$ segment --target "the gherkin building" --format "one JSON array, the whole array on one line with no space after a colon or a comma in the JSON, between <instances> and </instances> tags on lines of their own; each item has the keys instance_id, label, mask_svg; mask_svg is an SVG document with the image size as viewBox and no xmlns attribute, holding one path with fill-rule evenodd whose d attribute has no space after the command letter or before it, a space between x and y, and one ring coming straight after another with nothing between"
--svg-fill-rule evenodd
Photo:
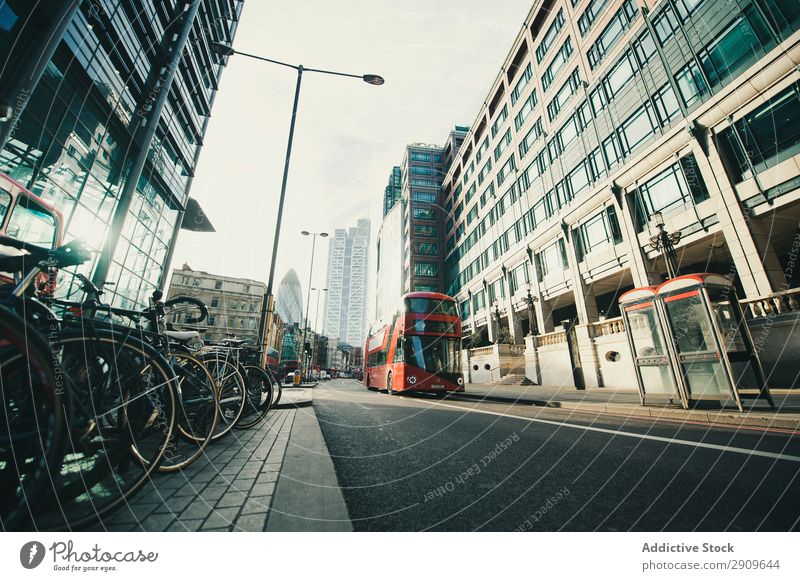
<instances>
[{"instance_id":1,"label":"the gherkin building","mask_svg":"<svg viewBox=\"0 0 800 581\"><path fill-rule=\"evenodd\" d=\"M276 297L276 308L277 312L287 326L301 323L302 311L302 291L299 279L294 269L290 269L281 281L278 290Z\"/></svg>"}]
</instances>

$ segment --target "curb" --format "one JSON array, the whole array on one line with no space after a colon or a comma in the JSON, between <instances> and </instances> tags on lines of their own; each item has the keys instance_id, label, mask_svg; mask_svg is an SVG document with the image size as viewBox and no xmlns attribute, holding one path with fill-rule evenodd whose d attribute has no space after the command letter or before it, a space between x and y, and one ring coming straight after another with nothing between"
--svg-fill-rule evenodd
<instances>
[{"instance_id":1,"label":"curb","mask_svg":"<svg viewBox=\"0 0 800 581\"><path fill-rule=\"evenodd\" d=\"M714 424L723 424L731 426L786 429L796 432L800 431L800 418L796 416L792 418L782 418L774 414L758 412L743 412L724 410L703 411L699 410L686 410L675 408L650 407L624 404L589 402L552 401L494 396L484 396L477 394L460 393L458 397L465 397L473 400L503 403L518 403L555 409L578 411L587 413L646 417L657 420L688 420Z\"/></svg>"}]
</instances>

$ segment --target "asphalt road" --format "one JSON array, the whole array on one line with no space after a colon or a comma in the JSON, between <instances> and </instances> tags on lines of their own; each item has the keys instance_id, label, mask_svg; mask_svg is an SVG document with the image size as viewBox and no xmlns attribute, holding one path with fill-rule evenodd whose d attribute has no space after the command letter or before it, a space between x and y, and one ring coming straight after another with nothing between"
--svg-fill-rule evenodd
<instances>
[{"instance_id":1,"label":"asphalt road","mask_svg":"<svg viewBox=\"0 0 800 581\"><path fill-rule=\"evenodd\" d=\"M395 396L369 391L351 379L324 382L314 389L314 405L355 530L386 531L558 530L597 531L780 531L800 529L800 438L788 434L670 422L586 415L519 404L510 405L425 396Z\"/></svg>"}]
</instances>

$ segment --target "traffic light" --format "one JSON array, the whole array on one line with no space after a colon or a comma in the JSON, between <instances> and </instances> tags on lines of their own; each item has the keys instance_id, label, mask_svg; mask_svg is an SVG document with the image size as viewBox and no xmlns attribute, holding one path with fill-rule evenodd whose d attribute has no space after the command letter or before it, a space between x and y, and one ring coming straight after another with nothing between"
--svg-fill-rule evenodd
<instances>
[{"instance_id":1,"label":"traffic light","mask_svg":"<svg viewBox=\"0 0 800 581\"><path fill-rule=\"evenodd\" d=\"M304 346L304 350L306 353L310 353L312 352L311 343L309 342L305 342Z\"/></svg>"}]
</instances>

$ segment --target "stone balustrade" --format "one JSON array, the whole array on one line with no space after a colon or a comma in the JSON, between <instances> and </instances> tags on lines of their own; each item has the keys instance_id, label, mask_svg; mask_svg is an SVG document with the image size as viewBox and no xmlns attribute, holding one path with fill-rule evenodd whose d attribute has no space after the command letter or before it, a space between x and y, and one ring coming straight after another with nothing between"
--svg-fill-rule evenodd
<instances>
[{"instance_id":1,"label":"stone balustrade","mask_svg":"<svg viewBox=\"0 0 800 581\"><path fill-rule=\"evenodd\" d=\"M765 319L776 315L800 312L800 288L796 288L775 293L765 297L759 297L752 299L741 300L741 304L746 316L748 316L753 319Z\"/></svg>"},{"instance_id":2,"label":"stone balustrade","mask_svg":"<svg viewBox=\"0 0 800 581\"><path fill-rule=\"evenodd\" d=\"M626 331L624 322L621 316L615 318L607 319L593 323L591 323L592 331L592 337L599 337L622 334Z\"/></svg>"},{"instance_id":3,"label":"stone balustrade","mask_svg":"<svg viewBox=\"0 0 800 581\"><path fill-rule=\"evenodd\" d=\"M537 341L536 342L538 347L566 344L567 340L566 332L562 330L563 331L556 331L549 333L539 335L536 337Z\"/></svg>"}]
</instances>

